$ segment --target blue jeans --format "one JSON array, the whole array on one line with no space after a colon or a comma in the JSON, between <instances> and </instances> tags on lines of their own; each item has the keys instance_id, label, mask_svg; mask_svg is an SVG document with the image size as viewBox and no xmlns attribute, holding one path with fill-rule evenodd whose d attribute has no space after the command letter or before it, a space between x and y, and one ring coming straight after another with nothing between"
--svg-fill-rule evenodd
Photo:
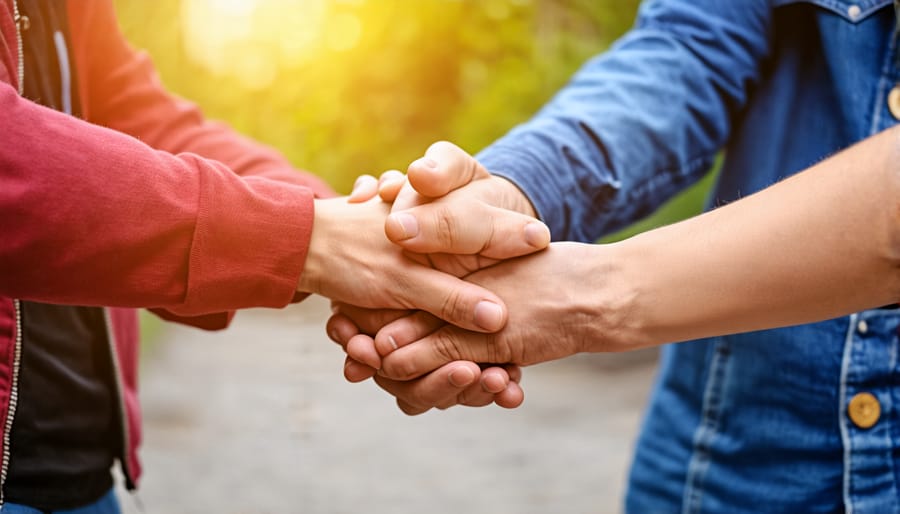
<instances>
[{"instance_id":1,"label":"blue jeans","mask_svg":"<svg viewBox=\"0 0 900 514\"><path fill-rule=\"evenodd\" d=\"M6 503L0 509L0 514L120 514L119 504L113 488L107 494L92 504L74 509L67 510L43 511L30 507L18 504Z\"/></svg>"}]
</instances>

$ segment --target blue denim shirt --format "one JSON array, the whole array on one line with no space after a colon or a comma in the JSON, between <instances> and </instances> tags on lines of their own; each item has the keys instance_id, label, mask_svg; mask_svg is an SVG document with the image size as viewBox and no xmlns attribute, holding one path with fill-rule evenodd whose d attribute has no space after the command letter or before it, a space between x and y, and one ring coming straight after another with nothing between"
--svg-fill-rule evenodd
<instances>
[{"instance_id":1,"label":"blue denim shirt","mask_svg":"<svg viewBox=\"0 0 900 514\"><path fill-rule=\"evenodd\" d=\"M891 0L646 0L634 28L605 53L590 61L534 118L509 133L477 156L492 171L513 180L529 198L557 240L592 241L645 215L707 172L720 150L726 150L723 168L708 205L727 203L765 187L898 122L889 107L889 92L900 84L897 20ZM677 512L852 512L858 514L900 512L900 364L897 360L899 315L896 309L879 309L810 325L709 339L666 346L632 467L625 508L634 513ZM882 412L872 428L859 427L848 415L848 405L861 392L875 396Z\"/></svg>"}]
</instances>

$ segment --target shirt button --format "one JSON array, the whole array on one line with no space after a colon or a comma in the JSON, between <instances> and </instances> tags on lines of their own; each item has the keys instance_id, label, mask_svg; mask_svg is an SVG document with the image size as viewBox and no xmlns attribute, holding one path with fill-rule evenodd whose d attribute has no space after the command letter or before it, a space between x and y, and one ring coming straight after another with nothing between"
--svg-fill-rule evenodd
<instances>
[{"instance_id":1,"label":"shirt button","mask_svg":"<svg viewBox=\"0 0 900 514\"><path fill-rule=\"evenodd\" d=\"M851 20L856 21L856 19L860 16L861 12L861 8L857 5L851 5L847 10L847 14L850 18Z\"/></svg>"},{"instance_id":2,"label":"shirt button","mask_svg":"<svg viewBox=\"0 0 900 514\"><path fill-rule=\"evenodd\" d=\"M888 106L891 113L895 119L900 120L900 84L897 84L890 92L888 96Z\"/></svg>"},{"instance_id":3,"label":"shirt button","mask_svg":"<svg viewBox=\"0 0 900 514\"><path fill-rule=\"evenodd\" d=\"M860 320L857 325L857 331L861 334L866 334L868 331L868 326L866 321L864 320Z\"/></svg>"},{"instance_id":4,"label":"shirt button","mask_svg":"<svg viewBox=\"0 0 900 514\"><path fill-rule=\"evenodd\" d=\"M855 395L851 400L848 407L848 414L850 418L857 427L865 429L869 428L875 425L879 419L881 411L880 404L877 399L873 394L867 392L863 392Z\"/></svg>"}]
</instances>

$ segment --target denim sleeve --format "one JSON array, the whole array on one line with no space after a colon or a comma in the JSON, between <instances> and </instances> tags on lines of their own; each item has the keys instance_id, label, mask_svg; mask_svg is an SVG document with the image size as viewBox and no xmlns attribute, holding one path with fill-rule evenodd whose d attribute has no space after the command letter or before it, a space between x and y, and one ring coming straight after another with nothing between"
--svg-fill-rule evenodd
<instances>
[{"instance_id":1,"label":"denim sleeve","mask_svg":"<svg viewBox=\"0 0 900 514\"><path fill-rule=\"evenodd\" d=\"M541 218L548 224L555 240L592 241L652 212L669 197L704 175L729 136L731 125L746 103L748 94L760 76L762 63L770 49L771 0L650 0L643 2L635 26L607 52L588 62L534 118L513 130L476 156L490 171L513 181L530 198Z\"/></svg>"}]
</instances>

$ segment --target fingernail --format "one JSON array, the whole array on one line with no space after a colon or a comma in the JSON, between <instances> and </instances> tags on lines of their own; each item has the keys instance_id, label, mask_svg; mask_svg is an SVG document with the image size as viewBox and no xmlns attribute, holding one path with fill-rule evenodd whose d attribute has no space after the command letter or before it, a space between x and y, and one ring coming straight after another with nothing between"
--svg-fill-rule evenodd
<instances>
[{"instance_id":1,"label":"fingernail","mask_svg":"<svg viewBox=\"0 0 900 514\"><path fill-rule=\"evenodd\" d=\"M415 237L418 233L418 224L416 219L413 215L406 213L397 213L389 216L393 219L392 220L399 225L403 233L403 240Z\"/></svg>"},{"instance_id":2,"label":"fingernail","mask_svg":"<svg viewBox=\"0 0 900 514\"><path fill-rule=\"evenodd\" d=\"M431 169L433 170L438 168L438 163L433 159L428 157L424 157L419 161L422 166L426 168Z\"/></svg>"},{"instance_id":3,"label":"fingernail","mask_svg":"<svg viewBox=\"0 0 900 514\"><path fill-rule=\"evenodd\" d=\"M472 370L465 366L462 366L450 372L448 379L450 383L455 387L461 388L469 385L475 380L475 376Z\"/></svg>"},{"instance_id":4,"label":"fingernail","mask_svg":"<svg viewBox=\"0 0 900 514\"><path fill-rule=\"evenodd\" d=\"M503 327L503 309L495 303L488 301L481 301L476 305L474 315L474 322L480 327L486 330L492 331L496 331Z\"/></svg>"},{"instance_id":5,"label":"fingernail","mask_svg":"<svg viewBox=\"0 0 900 514\"><path fill-rule=\"evenodd\" d=\"M550 236L548 228L544 224L531 222L525 226L525 241L531 246L537 248L545 248L550 242Z\"/></svg>"},{"instance_id":6,"label":"fingernail","mask_svg":"<svg viewBox=\"0 0 900 514\"><path fill-rule=\"evenodd\" d=\"M335 342L340 343L339 335L337 331L338 330L331 330L329 333L329 337Z\"/></svg>"},{"instance_id":7,"label":"fingernail","mask_svg":"<svg viewBox=\"0 0 900 514\"><path fill-rule=\"evenodd\" d=\"M393 350L397 350L398 349L398 345L396 341L392 335L388 335L388 341L391 346L392 346Z\"/></svg>"},{"instance_id":8,"label":"fingernail","mask_svg":"<svg viewBox=\"0 0 900 514\"><path fill-rule=\"evenodd\" d=\"M354 192L359 186L364 177L360 176L355 181L352 189L353 189Z\"/></svg>"},{"instance_id":9,"label":"fingernail","mask_svg":"<svg viewBox=\"0 0 900 514\"><path fill-rule=\"evenodd\" d=\"M501 377L494 374L489 374L482 379L482 390L489 393L493 394L497 394L505 390L507 384L504 381Z\"/></svg>"}]
</instances>

